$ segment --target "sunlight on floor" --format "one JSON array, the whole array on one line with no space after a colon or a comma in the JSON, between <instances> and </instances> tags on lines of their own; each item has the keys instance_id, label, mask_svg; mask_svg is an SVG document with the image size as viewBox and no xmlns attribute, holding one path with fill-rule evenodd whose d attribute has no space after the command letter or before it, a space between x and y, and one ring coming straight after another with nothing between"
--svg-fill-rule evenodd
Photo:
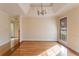
<instances>
[{"instance_id":1,"label":"sunlight on floor","mask_svg":"<svg viewBox=\"0 0 79 59\"><path fill-rule=\"evenodd\" d=\"M56 42L23 42L20 47L15 50L11 55L12 56L75 56L75 54L67 48L60 44Z\"/></svg>"},{"instance_id":2,"label":"sunlight on floor","mask_svg":"<svg viewBox=\"0 0 79 59\"><path fill-rule=\"evenodd\" d=\"M64 46L56 45L52 47L40 54L37 56L67 56L67 50Z\"/></svg>"}]
</instances>

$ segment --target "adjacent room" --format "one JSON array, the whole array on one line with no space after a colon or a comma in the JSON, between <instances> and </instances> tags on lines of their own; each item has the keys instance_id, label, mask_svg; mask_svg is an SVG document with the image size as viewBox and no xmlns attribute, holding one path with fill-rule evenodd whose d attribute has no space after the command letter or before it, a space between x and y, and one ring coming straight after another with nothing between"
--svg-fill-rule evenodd
<instances>
[{"instance_id":1,"label":"adjacent room","mask_svg":"<svg viewBox=\"0 0 79 59\"><path fill-rule=\"evenodd\" d=\"M79 56L79 26L78 28L79 22L79 4L77 3L0 3L0 56Z\"/></svg>"}]
</instances>

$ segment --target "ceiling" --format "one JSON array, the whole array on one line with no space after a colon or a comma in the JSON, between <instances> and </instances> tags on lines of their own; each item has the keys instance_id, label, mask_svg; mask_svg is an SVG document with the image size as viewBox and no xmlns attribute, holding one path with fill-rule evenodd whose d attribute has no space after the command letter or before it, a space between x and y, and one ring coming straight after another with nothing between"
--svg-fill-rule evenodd
<instances>
[{"instance_id":1,"label":"ceiling","mask_svg":"<svg viewBox=\"0 0 79 59\"><path fill-rule=\"evenodd\" d=\"M32 9L33 7L32 12L34 8L38 7L40 7L40 3L0 3L0 11L3 11L9 14L15 15L19 15L23 13L23 14L27 15L25 14L29 14L28 13L31 9L31 7ZM71 5L73 4L63 3L43 3L44 7L51 7L48 9L52 9L51 10L54 14L59 12L60 11L64 8L67 6L65 5Z\"/></svg>"},{"instance_id":2,"label":"ceiling","mask_svg":"<svg viewBox=\"0 0 79 59\"><path fill-rule=\"evenodd\" d=\"M41 5L41 4L45 7L49 7L53 6L53 3L33 3L32 2L31 7L40 7Z\"/></svg>"},{"instance_id":3,"label":"ceiling","mask_svg":"<svg viewBox=\"0 0 79 59\"><path fill-rule=\"evenodd\" d=\"M13 3L0 3L0 11L3 11L9 14L17 15L21 13L22 11L18 5Z\"/></svg>"},{"instance_id":4,"label":"ceiling","mask_svg":"<svg viewBox=\"0 0 79 59\"><path fill-rule=\"evenodd\" d=\"M68 4L62 3L42 3L43 8L45 8L47 13L45 16L45 17L48 16L52 16L61 9L66 5ZM29 11L27 16L34 17L35 16L36 17L37 16L38 17L37 13L38 12L36 11L41 9L41 3L33 3L29 6L31 7ZM41 16L41 15L40 14L40 16ZM44 17L44 16L43 15L43 17Z\"/></svg>"},{"instance_id":5,"label":"ceiling","mask_svg":"<svg viewBox=\"0 0 79 59\"><path fill-rule=\"evenodd\" d=\"M42 3L43 8L46 8L48 12L50 12L50 15L52 12L52 14L55 13L61 9L66 5L68 4L66 3ZM34 3L30 5L32 6L30 7L34 8L34 9L38 7L39 10L41 6L41 3L35 3L37 4ZM31 10L32 10L32 9L31 8ZM49 14L49 13L48 13L48 14Z\"/></svg>"}]
</instances>

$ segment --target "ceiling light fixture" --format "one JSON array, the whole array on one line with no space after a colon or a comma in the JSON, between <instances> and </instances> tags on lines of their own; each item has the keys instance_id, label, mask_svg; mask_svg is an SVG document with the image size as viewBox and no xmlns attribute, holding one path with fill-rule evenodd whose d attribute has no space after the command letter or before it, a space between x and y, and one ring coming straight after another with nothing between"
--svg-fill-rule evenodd
<instances>
[{"instance_id":1,"label":"ceiling light fixture","mask_svg":"<svg viewBox=\"0 0 79 59\"><path fill-rule=\"evenodd\" d=\"M47 14L46 8L44 7L42 3L41 2L39 10L37 10L38 17L39 15L43 15L43 17L46 13Z\"/></svg>"}]
</instances>

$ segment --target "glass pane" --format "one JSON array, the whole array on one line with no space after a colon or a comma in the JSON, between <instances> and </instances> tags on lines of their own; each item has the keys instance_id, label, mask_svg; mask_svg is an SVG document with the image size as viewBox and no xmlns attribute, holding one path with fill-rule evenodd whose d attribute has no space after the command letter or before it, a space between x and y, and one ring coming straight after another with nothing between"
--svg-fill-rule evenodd
<instances>
[{"instance_id":1,"label":"glass pane","mask_svg":"<svg viewBox=\"0 0 79 59\"><path fill-rule=\"evenodd\" d=\"M67 17L63 17L65 18L60 19L60 39L64 41L68 40L67 39Z\"/></svg>"}]
</instances>

